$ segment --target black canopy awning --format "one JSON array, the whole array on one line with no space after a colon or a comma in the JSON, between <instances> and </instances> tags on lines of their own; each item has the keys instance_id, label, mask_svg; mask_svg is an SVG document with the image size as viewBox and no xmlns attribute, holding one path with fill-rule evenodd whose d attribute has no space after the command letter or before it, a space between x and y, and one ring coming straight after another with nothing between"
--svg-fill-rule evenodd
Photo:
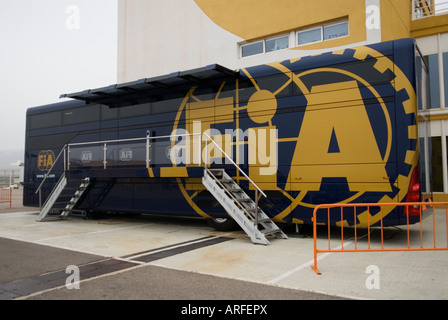
<instances>
[{"instance_id":1,"label":"black canopy awning","mask_svg":"<svg viewBox=\"0 0 448 320\"><path fill-rule=\"evenodd\" d=\"M80 92L66 94L62 94L59 98L70 98L91 103L105 104L111 107L121 107L148 102L165 100L174 98L181 95L185 95L185 90L193 86L205 85L206 86L216 86L216 84L228 79L237 79L239 76L239 72L234 71L217 64L213 64L206 67L180 72L172 73L168 75L151 78L146 78L131 82L112 85L96 89L90 89Z\"/></svg>"}]
</instances>

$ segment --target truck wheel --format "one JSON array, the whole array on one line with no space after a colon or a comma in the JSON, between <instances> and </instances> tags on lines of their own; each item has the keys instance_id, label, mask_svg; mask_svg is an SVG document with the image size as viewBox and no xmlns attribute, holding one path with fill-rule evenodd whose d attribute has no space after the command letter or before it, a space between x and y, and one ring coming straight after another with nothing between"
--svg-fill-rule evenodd
<instances>
[{"instance_id":1,"label":"truck wheel","mask_svg":"<svg viewBox=\"0 0 448 320\"><path fill-rule=\"evenodd\" d=\"M233 219L229 218L211 218L207 220L210 226L219 231L230 231L238 229L238 225Z\"/></svg>"}]
</instances>

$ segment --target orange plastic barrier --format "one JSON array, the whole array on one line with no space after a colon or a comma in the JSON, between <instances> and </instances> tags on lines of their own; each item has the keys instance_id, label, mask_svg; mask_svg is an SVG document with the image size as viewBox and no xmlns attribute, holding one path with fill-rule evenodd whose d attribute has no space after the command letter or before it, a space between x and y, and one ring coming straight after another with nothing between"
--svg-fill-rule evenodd
<instances>
[{"instance_id":1,"label":"orange plastic barrier","mask_svg":"<svg viewBox=\"0 0 448 320\"><path fill-rule=\"evenodd\" d=\"M397 251L417 251L440 250L448 250L448 202L409 202L407 203L386 203L382 204L376 203L346 204L325 204L316 206L313 213L314 264L310 267L318 274L322 274L317 268L317 253L342 252L374 252ZM384 236L383 215L384 207L391 207L387 212L397 206L405 207L402 214L406 217L406 236L407 242L401 247L385 247ZM327 222L328 244L326 249L317 249L317 214L322 214L322 211L327 214ZM340 239L339 246L335 248L331 248L331 243L330 211L333 208L340 208ZM349 208L354 212L350 213L354 219L354 225L350 228L354 235L352 240L344 246L344 220L344 209ZM361 228L357 223L357 216L360 206L367 217L367 226L361 229L367 230L367 244L363 243L363 247L359 245L358 232ZM419 228L419 240L417 245L411 246L410 228L413 225L409 223L410 210L415 213L418 207L419 222L415 223L415 228ZM437 213L444 215L445 222L437 224L439 230L444 229L440 233L444 233L443 244L442 246L436 244L436 208L441 208ZM425 232L423 229L423 220L422 216L428 214L432 211L432 226L431 230L427 230L427 222L425 222ZM377 240L374 245L371 240L371 230L379 230L380 232L380 244ZM379 212L380 218L373 222L369 221L372 217L370 213L372 208L379 208ZM429 233L431 238L431 246L424 245L423 237L424 232L426 241ZM373 223L378 226L372 227ZM415 238L413 238L413 243L415 243Z\"/></svg>"},{"instance_id":2,"label":"orange plastic barrier","mask_svg":"<svg viewBox=\"0 0 448 320\"><path fill-rule=\"evenodd\" d=\"M10 208L12 208L12 188L1 188L0 191L0 203L5 203L9 202Z\"/></svg>"}]
</instances>

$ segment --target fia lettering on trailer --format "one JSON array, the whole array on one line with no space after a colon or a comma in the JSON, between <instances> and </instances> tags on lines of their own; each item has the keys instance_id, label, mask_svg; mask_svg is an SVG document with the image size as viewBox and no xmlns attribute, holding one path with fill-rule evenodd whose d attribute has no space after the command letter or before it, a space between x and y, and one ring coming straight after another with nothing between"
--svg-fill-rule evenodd
<instances>
[{"instance_id":1,"label":"fia lettering on trailer","mask_svg":"<svg viewBox=\"0 0 448 320\"><path fill-rule=\"evenodd\" d=\"M122 148L119 152L119 157L121 161L123 161L127 162L132 160L133 158L133 153L132 149L128 148Z\"/></svg>"},{"instance_id":2,"label":"fia lettering on trailer","mask_svg":"<svg viewBox=\"0 0 448 320\"><path fill-rule=\"evenodd\" d=\"M37 165L39 170L42 171L49 171L50 169L53 165L55 161L55 155L53 151L51 150L43 150L41 151L40 151L37 157Z\"/></svg>"},{"instance_id":3,"label":"fia lettering on trailer","mask_svg":"<svg viewBox=\"0 0 448 320\"><path fill-rule=\"evenodd\" d=\"M89 150L85 151L84 150L81 154L81 161L84 163L88 163L92 161L93 157L93 155L91 151Z\"/></svg>"}]
</instances>

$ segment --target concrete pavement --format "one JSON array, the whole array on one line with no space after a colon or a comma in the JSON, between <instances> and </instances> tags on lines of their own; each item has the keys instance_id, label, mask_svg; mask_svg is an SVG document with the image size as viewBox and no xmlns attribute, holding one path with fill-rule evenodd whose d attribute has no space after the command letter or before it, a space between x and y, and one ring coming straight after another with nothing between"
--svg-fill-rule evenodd
<instances>
[{"instance_id":1,"label":"concrete pavement","mask_svg":"<svg viewBox=\"0 0 448 320\"><path fill-rule=\"evenodd\" d=\"M5 210L0 216L0 247L1 251L0 296L18 299L242 299L335 299L339 298L360 299L437 299L444 300L448 298L448 251L343 253L318 254L318 267L323 274L317 275L310 267L313 262L313 242L309 228L303 228L299 237L293 228L289 231L289 240L273 239L269 246L253 245L242 231L224 233L212 230L204 220L147 216L114 216L100 220L86 220L74 216L64 221L35 222L37 211L27 211L23 209L16 212ZM406 231L401 226L385 229L388 246L398 245L405 239ZM69 265L78 266L80 273L80 289L67 289L65 282L71 274L64 272ZM438 228L437 241L446 241L446 228L442 219L444 214L439 214L436 221ZM424 221L423 226L425 230L432 224L430 215ZM411 226L411 234L415 234L420 228L419 224ZM348 231L345 238L347 246L353 245ZM374 245L378 235L372 231L371 236ZM317 244L325 246L326 239L321 238ZM358 239L366 236L359 232Z\"/></svg>"}]
</instances>

